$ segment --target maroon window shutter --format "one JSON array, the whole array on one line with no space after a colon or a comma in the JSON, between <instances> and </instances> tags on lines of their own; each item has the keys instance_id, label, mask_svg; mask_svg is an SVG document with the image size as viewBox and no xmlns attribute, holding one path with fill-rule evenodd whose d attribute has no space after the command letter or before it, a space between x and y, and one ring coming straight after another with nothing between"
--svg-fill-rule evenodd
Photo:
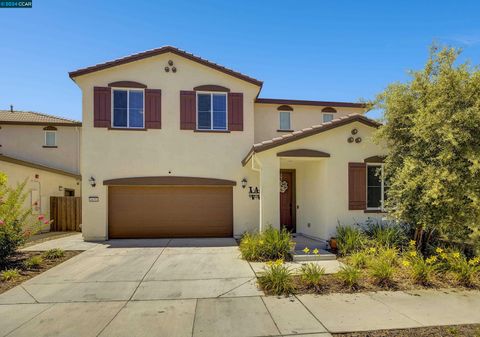
<instances>
[{"instance_id":1,"label":"maroon window shutter","mask_svg":"<svg viewBox=\"0 0 480 337\"><path fill-rule=\"evenodd\" d=\"M111 127L111 87L94 87L94 127Z\"/></svg>"},{"instance_id":2,"label":"maroon window shutter","mask_svg":"<svg viewBox=\"0 0 480 337\"><path fill-rule=\"evenodd\" d=\"M228 93L228 129L231 131L243 131L243 93Z\"/></svg>"},{"instance_id":3,"label":"maroon window shutter","mask_svg":"<svg viewBox=\"0 0 480 337\"><path fill-rule=\"evenodd\" d=\"M366 210L366 163L348 163L348 181L349 205L349 210Z\"/></svg>"},{"instance_id":4,"label":"maroon window shutter","mask_svg":"<svg viewBox=\"0 0 480 337\"><path fill-rule=\"evenodd\" d=\"M157 89L145 89L145 128L157 129L161 129L161 90Z\"/></svg>"},{"instance_id":5,"label":"maroon window shutter","mask_svg":"<svg viewBox=\"0 0 480 337\"><path fill-rule=\"evenodd\" d=\"M180 91L180 129L185 130L196 130L196 91Z\"/></svg>"}]
</instances>

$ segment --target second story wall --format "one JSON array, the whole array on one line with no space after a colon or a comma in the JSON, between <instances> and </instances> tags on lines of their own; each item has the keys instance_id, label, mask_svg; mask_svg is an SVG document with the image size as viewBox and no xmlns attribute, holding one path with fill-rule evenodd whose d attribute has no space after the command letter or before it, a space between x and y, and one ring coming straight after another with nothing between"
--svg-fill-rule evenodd
<instances>
[{"instance_id":1,"label":"second story wall","mask_svg":"<svg viewBox=\"0 0 480 337\"><path fill-rule=\"evenodd\" d=\"M79 173L80 159L80 127L74 126L56 126L45 131L45 125L1 125L0 132L0 153L7 156L19 159L74 173ZM52 132L47 143L46 136L47 131Z\"/></svg>"},{"instance_id":2,"label":"second story wall","mask_svg":"<svg viewBox=\"0 0 480 337\"><path fill-rule=\"evenodd\" d=\"M334 119L354 113L364 113L365 108L353 108L349 107L294 105L275 104L255 103L255 143L281 136L287 133L320 124L326 121L330 118ZM332 108L336 111L332 113ZM321 111L326 109L326 113ZM285 121L289 117L289 122ZM283 121L279 121L282 117Z\"/></svg>"}]
</instances>

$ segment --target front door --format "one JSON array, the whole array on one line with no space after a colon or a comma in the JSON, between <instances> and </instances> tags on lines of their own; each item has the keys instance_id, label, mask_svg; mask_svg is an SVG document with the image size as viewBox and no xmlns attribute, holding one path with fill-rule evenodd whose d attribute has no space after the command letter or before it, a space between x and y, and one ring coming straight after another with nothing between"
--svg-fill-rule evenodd
<instances>
[{"instance_id":1,"label":"front door","mask_svg":"<svg viewBox=\"0 0 480 337\"><path fill-rule=\"evenodd\" d=\"M281 227L286 229L291 232L296 232L296 220L295 185L295 170L280 170L280 221Z\"/></svg>"}]
</instances>

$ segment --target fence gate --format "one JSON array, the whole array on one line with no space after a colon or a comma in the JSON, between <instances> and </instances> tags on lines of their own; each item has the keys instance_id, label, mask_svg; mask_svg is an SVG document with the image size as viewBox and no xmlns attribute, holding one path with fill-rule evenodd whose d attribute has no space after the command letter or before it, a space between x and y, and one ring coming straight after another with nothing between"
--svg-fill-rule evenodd
<instances>
[{"instance_id":1,"label":"fence gate","mask_svg":"<svg viewBox=\"0 0 480 337\"><path fill-rule=\"evenodd\" d=\"M71 197L68 196L64 197L50 197L50 217L52 222L50 227L51 231L80 231L81 217L81 197Z\"/></svg>"}]
</instances>

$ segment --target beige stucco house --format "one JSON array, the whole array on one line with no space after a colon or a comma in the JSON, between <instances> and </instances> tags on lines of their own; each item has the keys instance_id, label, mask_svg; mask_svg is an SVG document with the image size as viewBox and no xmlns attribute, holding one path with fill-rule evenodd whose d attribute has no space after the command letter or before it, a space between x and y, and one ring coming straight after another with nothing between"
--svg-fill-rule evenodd
<instances>
[{"instance_id":1,"label":"beige stucco house","mask_svg":"<svg viewBox=\"0 0 480 337\"><path fill-rule=\"evenodd\" d=\"M333 235L338 222L350 223L374 216L381 217L384 186L378 174L385 150L372 142L371 135L380 124L363 116L366 110L364 104L354 103L259 98L263 82L172 47L163 47L71 72L70 76L82 91L83 120L81 144L81 165L83 200L83 235L86 240L102 240L110 238L226 236L239 236L246 231L260 229L271 225L325 240Z\"/></svg>"},{"instance_id":2,"label":"beige stucco house","mask_svg":"<svg viewBox=\"0 0 480 337\"><path fill-rule=\"evenodd\" d=\"M81 191L79 163L81 122L71 120L35 112L17 111L12 108L8 110L0 110L0 171L6 174L8 178L8 184L13 187L26 181L26 191L28 195L25 203L25 207L31 207L34 214L43 214L50 220L50 196L81 196Z\"/></svg>"}]
</instances>

